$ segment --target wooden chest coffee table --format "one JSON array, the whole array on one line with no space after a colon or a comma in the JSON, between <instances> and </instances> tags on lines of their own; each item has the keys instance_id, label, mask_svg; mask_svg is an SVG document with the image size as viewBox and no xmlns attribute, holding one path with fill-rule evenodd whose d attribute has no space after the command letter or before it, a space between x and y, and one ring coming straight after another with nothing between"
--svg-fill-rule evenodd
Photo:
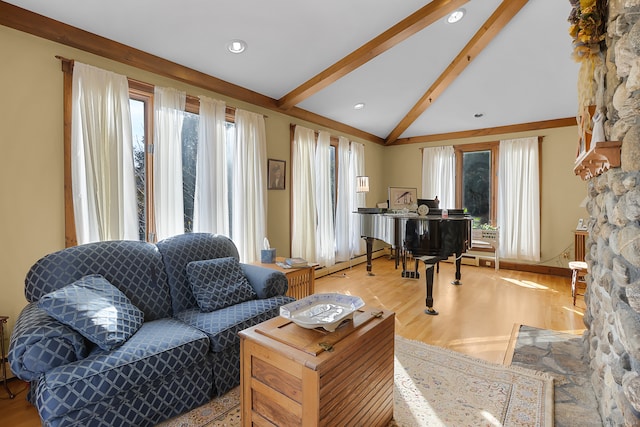
<instances>
[{"instance_id":1,"label":"wooden chest coffee table","mask_svg":"<svg viewBox=\"0 0 640 427\"><path fill-rule=\"evenodd\" d=\"M243 426L350 426L386 426L393 416L394 349L394 331L395 313L388 311L364 307L355 313L353 321L349 321L330 333L320 329L305 329L282 317L277 317L241 332L241 401Z\"/></svg>"}]
</instances>

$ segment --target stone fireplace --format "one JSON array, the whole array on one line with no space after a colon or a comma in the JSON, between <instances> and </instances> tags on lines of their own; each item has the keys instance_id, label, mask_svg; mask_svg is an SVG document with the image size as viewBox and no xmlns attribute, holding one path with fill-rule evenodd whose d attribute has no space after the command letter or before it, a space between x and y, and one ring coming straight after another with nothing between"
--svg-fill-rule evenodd
<instances>
[{"instance_id":1,"label":"stone fireplace","mask_svg":"<svg viewBox=\"0 0 640 427\"><path fill-rule=\"evenodd\" d=\"M590 215L586 260L589 265L588 290L585 299L587 308L584 319L587 330L584 336L585 348L591 370L591 381L598 400L600 414L605 425L615 426L624 425L640 426L640 0L610 0L608 6L605 59L603 66L596 70L598 85L595 100L597 109L606 113L605 136L608 141L622 141L620 152L620 165L588 180L588 199L587 208Z\"/></svg>"}]
</instances>

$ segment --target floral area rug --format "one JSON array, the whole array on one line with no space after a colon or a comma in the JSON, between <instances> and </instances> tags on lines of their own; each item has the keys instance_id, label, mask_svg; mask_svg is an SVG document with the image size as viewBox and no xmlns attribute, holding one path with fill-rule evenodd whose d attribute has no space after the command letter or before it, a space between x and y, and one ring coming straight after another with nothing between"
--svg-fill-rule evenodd
<instances>
[{"instance_id":1,"label":"floral area rug","mask_svg":"<svg viewBox=\"0 0 640 427\"><path fill-rule=\"evenodd\" d=\"M168 427L234 427L241 426L240 387L236 387L223 395L216 398L205 404L185 414L175 417L160 424L157 426Z\"/></svg>"},{"instance_id":2,"label":"floral area rug","mask_svg":"<svg viewBox=\"0 0 640 427\"><path fill-rule=\"evenodd\" d=\"M553 379L549 375L528 369L494 364L449 350L402 338L396 337L395 359L394 418L388 426L436 426L456 427L505 426L553 427ZM167 427L240 426L239 387L188 413L165 422L160 426Z\"/></svg>"},{"instance_id":3,"label":"floral area rug","mask_svg":"<svg viewBox=\"0 0 640 427\"><path fill-rule=\"evenodd\" d=\"M502 426L553 426L553 378L546 374L522 368L494 364L449 350L396 337L395 362L394 421L397 426L453 426L457 427Z\"/></svg>"}]
</instances>

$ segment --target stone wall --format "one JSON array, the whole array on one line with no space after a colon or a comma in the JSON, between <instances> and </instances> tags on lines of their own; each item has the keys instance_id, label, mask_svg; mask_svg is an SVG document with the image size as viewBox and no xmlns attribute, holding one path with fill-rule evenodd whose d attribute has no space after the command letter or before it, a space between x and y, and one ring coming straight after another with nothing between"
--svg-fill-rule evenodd
<instances>
[{"instance_id":1,"label":"stone wall","mask_svg":"<svg viewBox=\"0 0 640 427\"><path fill-rule=\"evenodd\" d=\"M640 426L640 0L610 0L606 42L607 46L603 77L600 81L598 107L606 111L605 133L608 140L623 142L621 149L621 167L612 169L588 182L589 201L587 206L590 216L587 261L589 266L587 301L585 344L592 371L591 381L599 401L599 411L606 426Z\"/></svg>"}]
</instances>

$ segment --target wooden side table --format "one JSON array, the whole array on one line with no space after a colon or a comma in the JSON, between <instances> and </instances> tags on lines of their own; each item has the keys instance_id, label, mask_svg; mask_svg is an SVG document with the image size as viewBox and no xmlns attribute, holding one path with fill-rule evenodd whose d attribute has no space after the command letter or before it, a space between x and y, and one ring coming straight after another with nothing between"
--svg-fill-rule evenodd
<instances>
[{"instance_id":1,"label":"wooden side table","mask_svg":"<svg viewBox=\"0 0 640 427\"><path fill-rule=\"evenodd\" d=\"M355 425L378 427L385 426L391 421L393 414L394 354L394 336L395 316L393 312L365 307L354 315L354 320L344 324L333 332L327 332L321 329L305 329L282 317L276 317L240 332L241 344L241 405L243 426L332 426Z\"/></svg>"},{"instance_id":2,"label":"wooden side table","mask_svg":"<svg viewBox=\"0 0 640 427\"><path fill-rule=\"evenodd\" d=\"M2 379L3 385L9 396L12 400L15 396L11 391L9 387L7 382L7 378L6 365L7 361L5 349L5 345L4 326L7 322L8 316L0 316L0 361L2 364L0 371L2 374Z\"/></svg>"},{"instance_id":3,"label":"wooden side table","mask_svg":"<svg viewBox=\"0 0 640 427\"><path fill-rule=\"evenodd\" d=\"M283 268L274 263L275 264L260 263L258 262L253 265L259 265L263 267L273 269L284 273L288 281L288 290L286 295L297 299L301 299L314 293L315 268L311 266L296 268L291 268L289 269ZM276 262L284 262L284 258L280 257L276 258Z\"/></svg>"}]
</instances>

